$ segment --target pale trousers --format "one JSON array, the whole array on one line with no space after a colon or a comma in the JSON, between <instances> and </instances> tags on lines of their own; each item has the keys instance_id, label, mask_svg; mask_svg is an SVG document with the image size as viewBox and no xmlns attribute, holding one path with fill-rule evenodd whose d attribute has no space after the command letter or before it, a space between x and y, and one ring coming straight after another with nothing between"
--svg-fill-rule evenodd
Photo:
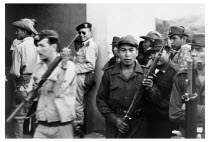
<instances>
[{"instance_id":1,"label":"pale trousers","mask_svg":"<svg viewBox=\"0 0 210 142\"><path fill-rule=\"evenodd\" d=\"M63 126L52 127L44 126L39 124L36 129L33 137L36 139L43 138L74 138L73 124L72 126L72 124L68 124Z\"/></svg>"},{"instance_id":2,"label":"pale trousers","mask_svg":"<svg viewBox=\"0 0 210 142\"><path fill-rule=\"evenodd\" d=\"M76 107L75 105L76 113L76 118L77 116L76 120L77 124L81 124L80 125L84 124L84 110L85 106L84 101L84 96L86 87L84 83L85 78L85 74L81 74L77 75L77 82L76 97Z\"/></svg>"}]
</instances>

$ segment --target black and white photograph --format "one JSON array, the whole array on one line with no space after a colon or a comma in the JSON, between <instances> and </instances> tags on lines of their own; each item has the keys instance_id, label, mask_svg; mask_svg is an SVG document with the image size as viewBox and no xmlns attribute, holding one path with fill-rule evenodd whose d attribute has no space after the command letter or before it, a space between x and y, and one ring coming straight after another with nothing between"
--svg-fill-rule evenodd
<instances>
[{"instance_id":1,"label":"black and white photograph","mask_svg":"<svg viewBox=\"0 0 210 142\"><path fill-rule=\"evenodd\" d=\"M205 60L205 56L206 14L207 4L205 0L188 2L179 0L171 2L163 2L151 0L140 2L134 0L123 2L88 2L82 0L70 2L38 1L38 3L25 2L21 3L11 2L1 4L5 11L2 20L4 32L2 32L4 55L3 63L5 67L4 83L5 89L2 101L4 115L2 123L3 127L2 133L3 139L125 139L205 139L209 137L206 135L205 114Z\"/></svg>"}]
</instances>

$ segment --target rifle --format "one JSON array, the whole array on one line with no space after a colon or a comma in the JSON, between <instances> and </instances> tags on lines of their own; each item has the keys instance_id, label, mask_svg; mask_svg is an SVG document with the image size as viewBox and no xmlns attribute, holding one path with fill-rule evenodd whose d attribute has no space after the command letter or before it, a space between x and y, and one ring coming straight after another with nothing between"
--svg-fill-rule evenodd
<instances>
[{"instance_id":1,"label":"rifle","mask_svg":"<svg viewBox=\"0 0 210 142\"><path fill-rule=\"evenodd\" d=\"M31 100L36 92L38 92L38 91L42 86L51 74L53 71L61 61L62 59L62 57L60 56L58 56L49 67L48 69L42 77L37 86L35 89L35 90L29 92L28 95L23 102L21 102L18 106L10 115L6 120L7 123L11 122L13 119L24 105L25 105L25 103ZM68 48L70 48L71 45L77 37L79 35L77 34L70 43L67 47Z\"/></svg>"},{"instance_id":2,"label":"rifle","mask_svg":"<svg viewBox=\"0 0 210 142\"><path fill-rule=\"evenodd\" d=\"M128 124L129 124L130 120L131 121L135 111L138 103L142 98L146 89L146 85L145 87L142 82L137 86L139 86L136 91L134 95L133 99L130 106L129 107L129 108L126 112L123 118L123 121ZM167 42L167 38L165 38L165 41L163 45L159 51L158 54L152 64L148 71L145 75L143 79L143 80L148 78L148 76L153 75L154 77L154 72L156 68L157 63L159 60L161 56ZM120 131L117 138L122 138L126 135L122 133ZM136 126L138 126L137 124Z\"/></svg>"},{"instance_id":3,"label":"rifle","mask_svg":"<svg viewBox=\"0 0 210 142\"><path fill-rule=\"evenodd\" d=\"M192 57L192 58L187 60L187 78L185 81L185 82L187 86L187 91L183 96L182 94L182 99L186 102L185 117L185 138L197 138L197 112L198 96L195 89L195 73L196 69L197 61L196 59Z\"/></svg>"}]
</instances>

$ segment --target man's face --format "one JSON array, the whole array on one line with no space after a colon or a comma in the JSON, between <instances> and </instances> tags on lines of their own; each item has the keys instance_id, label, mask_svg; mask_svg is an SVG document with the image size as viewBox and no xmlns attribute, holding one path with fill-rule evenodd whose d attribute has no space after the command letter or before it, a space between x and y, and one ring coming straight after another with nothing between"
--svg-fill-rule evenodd
<instances>
[{"instance_id":1,"label":"man's face","mask_svg":"<svg viewBox=\"0 0 210 142\"><path fill-rule=\"evenodd\" d=\"M118 52L117 45L112 45L112 51L114 56L117 57L118 56Z\"/></svg>"},{"instance_id":2,"label":"man's face","mask_svg":"<svg viewBox=\"0 0 210 142\"><path fill-rule=\"evenodd\" d=\"M133 47L127 44L125 44L121 45L118 49L118 52L120 60L121 61L123 65L128 66L133 65L136 58L138 54L138 49L137 51L136 47Z\"/></svg>"},{"instance_id":3,"label":"man's face","mask_svg":"<svg viewBox=\"0 0 210 142\"><path fill-rule=\"evenodd\" d=\"M146 53L148 48L150 47L151 43L151 41L150 40L146 40L144 41L142 46L143 46L144 53Z\"/></svg>"},{"instance_id":4,"label":"man's face","mask_svg":"<svg viewBox=\"0 0 210 142\"><path fill-rule=\"evenodd\" d=\"M18 28L17 29L15 33L17 37L18 40L20 40L24 39L26 35L26 31L22 29Z\"/></svg>"},{"instance_id":5,"label":"man's face","mask_svg":"<svg viewBox=\"0 0 210 142\"><path fill-rule=\"evenodd\" d=\"M55 44L50 45L49 43L49 39L47 38L45 38L43 39L37 43L37 53L38 53L41 60L48 60L52 54L52 52L55 52L56 51Z\"/></svg>"},{"instance_id":6,"label":"man's face","mask_svg":"<svg viewBox=\"0 0 210 142\"><path fill-rule=\"evenodd\" d=\"M171 55L167 52L165 51L167 50L163 50L161 57L160 56L158 63L157 61L157 66L160 66L166 64L169 60L169 55ZM152 60L156 60L155 59L157 56L159 51L158 50L156 51L151 51L151 56Z\"/></svg>"},{"instance_id":7,"label":"man's face","mask_svg":"<svg viewBox=\"0 0 210 142\"><path fill-rule=\"evenodd\" d=\"M171 43L172 48L175 50L179 50L181 47L181 46L185 44L185 42L184 38L181 38L177 35L172 35L174 36L170 37Z\"/></svg>"},{"instance_id":8,"label":"man's face","mask_svg":"<svg viewBox=\"0 0 210 142\"><path fill-rule=\"evenodd\" d=\"M203 67L205 64L205 48L201 47L198 47L192 46L191 55L195 57L196 58L198 62L202 63L202 65L198 67Z\"/></svg>"},{"instance_id":9,"label":"man's face","mask_svg":"<svg viewBox=\"0 0 210 142\"><path fill-rule=\"evenodd\" d=\"M92 34L89 28L83 28L79 30L78 33L82 42L83 42L91 38L92 36Z\"/></svg>"}]
</instances>

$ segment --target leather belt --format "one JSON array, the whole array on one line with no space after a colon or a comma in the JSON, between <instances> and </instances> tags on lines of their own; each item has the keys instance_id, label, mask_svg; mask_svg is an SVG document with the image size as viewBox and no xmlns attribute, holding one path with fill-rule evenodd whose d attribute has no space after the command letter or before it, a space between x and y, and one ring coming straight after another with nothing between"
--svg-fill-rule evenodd
<instances>
[{"instance_id":1,"label":"leather belt","mask_svg":"<svg viewBox=\"0 0 210 142\"><path fill-rule=\"evenodd\" d=\"M42 121L38 121L38 124L49 127L53 127L64 126L72 123L72 121L64 122L57 121L53 122Z\"/></svg>"},{"instance_id":2,"label":"leather belt","mask_svg":"<svg viewBox=\"0 0 210 142\"><path fill-rule=\"evenodd\" d=\"M134 112L133 117L137 118L144 117L145 112L144 109L145 108L140 108L138 109ZM120 115L125 115L127 111L128 110L116 108L113 108L111 109L112 111L113 112Z\"/></svg>"}]
</instances>

